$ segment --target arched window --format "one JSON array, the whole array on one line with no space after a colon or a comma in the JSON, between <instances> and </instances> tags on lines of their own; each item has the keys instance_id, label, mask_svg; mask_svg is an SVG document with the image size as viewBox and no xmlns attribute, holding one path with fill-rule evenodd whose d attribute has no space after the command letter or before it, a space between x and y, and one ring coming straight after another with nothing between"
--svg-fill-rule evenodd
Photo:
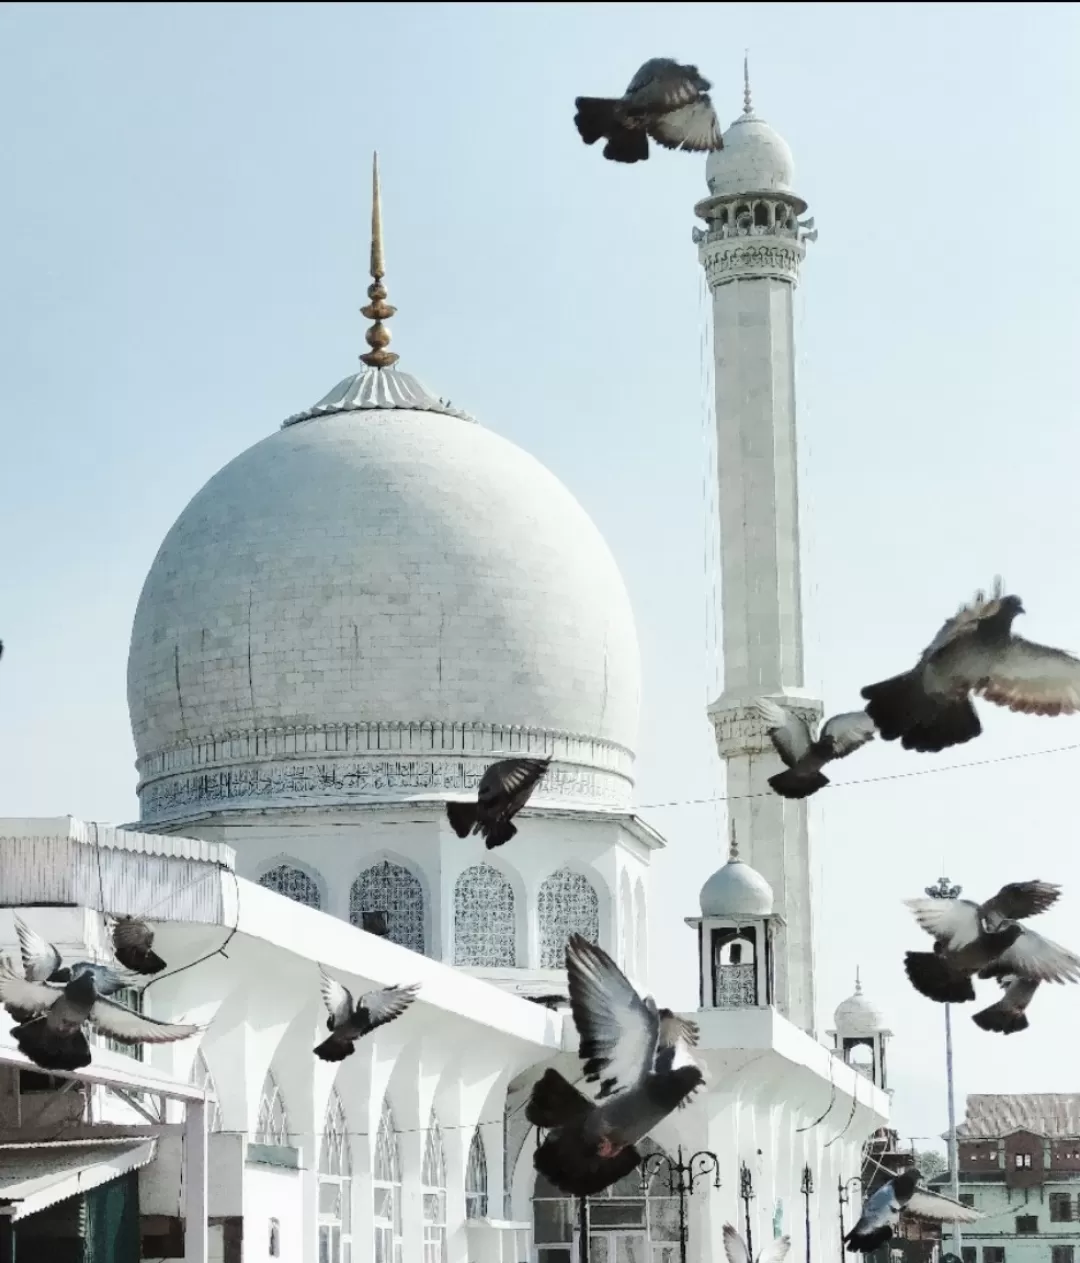
<instances>
[{"instance_id":1,"label":"arched window","mask_svg":"<svg viewBox=\"0 0 1080 1263\"><path fill-rule=\"evenodd\" d=\"M306 906L321 909L321 897L317 883L301 869L285 864L281 864L269 870L258 879L258 884Z\"/></svg>"},{"instance_id":2,"label":"arched window","mask_svg":"<svg viewBox=\"0 0 1080 1263\"><path fill-rule=\"evenodd\" d=\"M288 1146L290 1142L288 1119L283 1097L272 1072L268 1071L263 1086L259 1109L255 1140L257 1144L276 1146Z\"/></svg>"},{"instance_id":3,"label":"arched window","mask_svg":"<svg viewBox=\"0 0 1080 1263\"><path fill-rule=\"evenodd\" d=\"M338 1093L333 1090L328 1104L320 1153L319 1169L318 1232L320 1263L351 1263L351 1158L344 1110Z\"/></svg>"},{"instance_id":4,"label":"arched window","mask_svg":"<svg viewBox=\"0 0 1080 1263\"><path fill-rule=\"evenodd\" d=\"M444 1154L440 1129L434 1111L430 1119L426 1140L422 1168L423 1204L424 1263L445 1263L447 1251L446 1216L446 1180Z\"/></svg>"},{"instance_id":5,"label":"arched window","mask_svg":"<svg viewBox=\"0 0 1080 1263\"><path fill-rule=\"evenodd\" d=\"M417 877L405 867L388 861L381 861L364 870L353 883L350 894L350 923L363 929L364 913L382 912L385 916L386 936L390 941L420 954L425 954L425 914L423 888Z\"/></svg>"},{"instance_id":6,"label":"arched window","mask_svg":"<svg viewBox=\"0 0 1080 1263\"><path fill-rule=\"evenodd\" d=\"M755 929L751 928L713 929L712 934L713 968L713 1004L718 1008L734 1008L753 1007L757 1005L757 937Z\"/></svg>"},{"instance_id":7,"label":"arched window","mask_svg":"<svg viewBox=\"0 0 1080 1263\"><path fill-rule=\"evenodd\" d=\"M594 944L599 940L599 900L596 891L586 877L564 866L547 877L540 887L538 898L538 913L540 936L541 968L563 968L566 942L572 933L579 933Z\"/></svg>"},{"instance_id":8,"label":"arched window","mask_svg":"<svg viewBox=\"0 0 1080 1263\"><path fill-rule=\"evenodd\" d=\"M624 871L620 876L619 921L618 948L619 958L618 963L624 971L633 973L633 913L631 889L628 874Z\"/></svg>"},{"instance_id":9,"label":"arched window","mask_svg":"<svg viewBox=\"0 0 1080 1263\"><path fill-rule=\"evenodd\" d=\"M384 1100L377 1137L373 1175L374 1219L374 1263L402 1263L402 1231L401 1170L394 1122L388 1101Z\"/></svg>"},{"instance_id":10,"label":"arched window","mask_svg":"<svg viewBox=\"0 0 1080 1263\"><path fill-rule=\"evenodd\" d=\"M479 1127L473 1135L469 1151L465 1177L466 1219L479 1219L486 1218L488 1213L488 1179L485 1148Z\"/></svg>"},{"instance_id":11,"label":"arched window","mask_svg":"<svg viewBox=\"0 0 1080 1263\"><path fill-rule=\"evenodd\" d=\"M194 1060L191 1077L192 1083L207 1092L213 1099L209 1106L207 1114L207 1130L213 1132L219 1132L223 1129L220 1096L208 1064L202 1052L198 1051Z\"/></svg>"},{"instance_id":12,"label":"arched window","mask_svg":"<svg viewBox=\"0 0 1080 1263\"><path fill-rule=\"evenodd\" d=\"M643 880L639 876L634 889L635 940L636 977L640 985L647 985L648 969L647 905Z\"/></svg>"},{"instance_id":13,"label":"arched window","mask_svg":"<svg viewBox=\"0 0 1080 1263\"><path fill-rule=\"evenodd\" d=\"M647 1194L642 1195L640 1167L590 1199L590 1258L617 1261L647 1260L651 1263L676 1263L678 1256L678 1197L671 1197L667 1165L661 1162L659 1171L652 1175ZM541 1175L537 1175L533 1195L534 1241L539 1263L559 1263L569 1257L580 1257L576 1247L578 1220L577 1201L558 1190ZM644 1157L663 1151L647 1138L636 1145Z\"/></svg>"},{"instance_id":14,"label":"arched window","mask_svg":"<svg viewBox=\"0 0 1080 1263\"><path fill-rule=\"evenodd\" d=\"M460 874L455 885L454 900L454 935L455 943L454 964L460 966L485 967L515 966L517 962L515 899L511 882L493 866L485 863L470 867Z\"/></svg>"}]
</instances>

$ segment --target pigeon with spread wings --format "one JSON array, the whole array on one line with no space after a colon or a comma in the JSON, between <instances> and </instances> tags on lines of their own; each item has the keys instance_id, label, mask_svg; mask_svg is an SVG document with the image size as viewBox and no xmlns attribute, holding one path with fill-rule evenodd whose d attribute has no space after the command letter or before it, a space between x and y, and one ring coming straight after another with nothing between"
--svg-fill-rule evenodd
<instances>
[{"instance_id":1,"label":"pigeon with spread wings","mask_svg":"<svg viewBox=\"0 0 1080 1263\"><path fill-rule=\"evenodd\" d=\"M723 1229L724 1250L728 1263L752 1263L747 1245L732 1224L726 1222ZM791 1243L790 1236L785 1235L770 1241L761 1249L753 1263L783 1263L790 1249Z\"/></svg>"},{"instance_id":2,"label":"pigeon with spread wings","mask_svg":"<svg viewBox=\"0 0 1080 1263\"><path fill-rule=\"evenodd\" d=\"M607 140L603 153L606 159L622 163L635 163L649 158L649 139L668 149L707 152L723 149L723 141L719 122L709 96L711 85L694 66L683 65L669 58L655 58L644 63L632 78L622 98L576 97L575 124L584 143L589 146L601 139Z\"/></svg>"},{"instance_id":3,"label":"pigeon with spread wings","mask_svg":"<svg viewBox=\"0 0 1080 1263\"><path fill-rule=\"evenodd\" d=\"M551 759L545 758L517 758L498 761L486 769L479 783L476 803L448 801L446 805L448 819L456 834L463 839L471 833L483 834L488 849L503 845L518 832L511 820L526 804L548 769Z\"/></svg>"},{"instance_id":4,"label":"pigeon with spread wings","mask_svg":"<svg viewBox=\"0 0 1080 1263\"><path fill-rule=\"evenodd\" d=\"M1065 651L1025 640L1012 632L1013 620L1026 611L1019 596L1004 595L1000 577L989 596L981 591L954 616L945 622L912 670L863 688L861 694L883 741L900 739L904 748L933 753L978 737L983 728L970 698L973 693L1014 712L1053 716L1080 711L1080 659Z\"/></svg>"},{"instance_id":5,"label":"pigeon with spread wings","mask_svg":"<svg viewBox=\"0 0 1080 1263\"><path fill-rule=\"evenodd\" d=\"M860 1218L844 1239L848 1252L870 1253L892 1238L901 1216L905 1211L918 1217L945 1223L974 1223L983 1217L980 1213L938 1193L933 1192L921 1184L921 1172L912 1166L881 1187L864 1202Z\"/></svg>"},{"instance_id":6,"label":"pigeon with spread wings","mask_svg":"<svg viewBox=\"0 0 1080 1263\"><path fill-rule=\"evenodd\" d=\"M153 951L154 932L143 918L130 916L116 916L113 921L111 932L113 949L118 961L127 968L141 975L157 974L166 968L166 962Z\"/></svg>"},{"instance_id":7,"label":"pigeon with spread wings","mask_svg":"<svg viewBox=\"0 0 1080 1263\"><path fill-rule=\"evenodd\" d=\"M592 1101L552 1068L535 1084L525 1111L529 1122L549 1132L534 1154L534 1167L558 1188L579 1197L597 1194L636 1168L642 1158L635 1145L704 1082L702 1070L689 1055L686 1044L697 1040L697 1029L667 1010L663 1017L651 996L643 999L607 954L577 933L567 942L566 955L571 1009L580 1040L579 1053L587 1080L602 1082L596 1101Z\"/></svg>"},{"instance_id":8,"label":"pigeon with spread wings","mask_svg":"<svg viewBox=\"0 0 1080 1263\"><path fill-rule=\"evenodd\" d=\"M16 914L14 918L25 980L32 983L50 982L63 986L80 974L89 971L94 972L97 994L107 996L125 988L138 986L143 980L128 971L84 960L78 961L69 967L63 966L61 954L54 944L47 941ZM22 1023L34 1016L37 1010L20 1008L17 1004L8 1003L4 1006L17 1023Z\"/></svg>"},{"instance_id":9,"label":"pigeon with spread wings","mask_svg":"<svg viewBox=\"0 0 1080 1263\"><path fill-rule=\"evenodd\" d=\"M802 717L767 698L759 698L755 703L756 710L765 723L776 752L786 766L786 770L769 778L768 784L780 796L795 799L805 798L831 783L821 770L827 762L846 757L872 740L875 734L875 725L865 711L836 714L826 721L817 736Z\"/></svg>"},{"instance_id":10,"label":"pigeon with spread wings","mask_svg":"<svg viewBox=\"0 0 1080 1263\"><path fill-rule=\"evenodd\" d=\"M1006 974L996 979L1004 992L1000 999L974 1015L972 1019L982 1030L1005 1034L1015 1033L1028 1028L1029 1024L1026 1012L1040 985L1040 981Z\"/></svg>"},{"instance_id":11,"label":"pigeon with spread wings","mask_svg":"<svg viewBox=\"0 0 1080 1263\"><path fill-rule=\"evenodd\" d=\"M5 1004L33 1015L11 1030L20 1051L45 1070L74 1070L91 1063L91 1053L83 1028L87 1023L115 1041L131 1045L172 1042L187 1038L200 1030L199 1026L161 1022L138 1013L104 996L99 988L99 980L107 985L109 970L84 961L72 968L72 977L64 984L28 981L15 973L8 961L0 965L0 998Z\"/></svg>"},{"instance_id":12,"label":"pigeon with spread wings","mask_svg":"<svg viewBox=\"0 0 1080 1263\"><path fill-rule=\"evenodd\" d=\"M355 1003L352 994L340 983L322 971L322 997L329 1014L326 1027L332 1034L313 1050L320 1059L332 1062L341 1061L354 1053L356 1040L370 1033L379 1027L401 1016L416 998L420 983L404 987L390 987L366 993Z\"/></svg>"}]
</instances>

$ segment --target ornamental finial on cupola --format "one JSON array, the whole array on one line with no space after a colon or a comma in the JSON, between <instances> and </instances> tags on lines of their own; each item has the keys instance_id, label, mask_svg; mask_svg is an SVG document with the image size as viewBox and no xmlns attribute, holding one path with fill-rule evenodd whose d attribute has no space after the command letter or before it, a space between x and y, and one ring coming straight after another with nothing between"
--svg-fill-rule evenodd
<instances>
[{"instance_id":1,"label":"ornamental finial on cupola","mask_svg":"<svg viewBox=\"0 0 1080 1263\"><path fill-rule=\"evenodd\" d=\"M381 199L377 150L373 156L373 174L370 269L373 282L368 288L369 304L361 309L361 314L375 323L366 331L365 339L371 350L359 357L362 362L374 368L390 368L400 357L387 349L392 336L383 323L396 313L396 308L386 302L387 291L382 282L385 273L381 216Z\"/></svg>"},{"instance_id":2,"label":"ornamental finial on cupola","mask_svg":"<svg viewBox=\"0 0 1080 1263\"><path fill-rule=\"evenodd\" d=\"M744 54L744 101L743 114L749 117L753 115L750 82L748 64L748 49Z\"/></svg>"}]
</instances>

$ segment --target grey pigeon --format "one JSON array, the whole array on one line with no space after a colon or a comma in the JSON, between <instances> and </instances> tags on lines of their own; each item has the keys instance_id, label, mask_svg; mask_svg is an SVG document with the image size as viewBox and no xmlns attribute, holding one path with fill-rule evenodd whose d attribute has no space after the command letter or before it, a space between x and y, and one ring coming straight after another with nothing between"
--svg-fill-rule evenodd
<instances>
[{"instance_id":1,"label":"grey pigeon","mask_svg":"<svg viewBox=\"0 0 1080 1263\"><path fill-rule=\"evenodd\" d=\"M770 1240L757 1255L756 1261L751 1260L748 1248L742 1237L730 1223L725 1223L723 1230L724 1248L728 1263L783 1263L790 1249L791 1237L786 1235Z\"/></svg>"},{"instance_id":2,"label":"grey pigeon","mask_svg":"<svg viewBox=\"0 0 1080 1263\"><path fill-rule=\"evenodd\" d=\"M684 65L668 58L655 58L644 63L631 80L621 99L577 97L575 123L585 144L591 145L603 137L607 142L602 156L615 162L630 163L649 159L649 138L665 148L701 152L720 150L724 147L719 122L709 96L711 85L694 66Z\"/></svg>"},{"instance_id":3,"label":"grey pigeon","mask_svg":"<svg viewBox=\"0 0 1080 1263\"><path fill-rule=\"evenodd\" d=\"M65 983L31 982L15 973L6 960L0 967L0 999L7 1005L33 1015L11 1030L16 1042L24 1054L42 1068L48 1070L74 1070L91 1063L90 1049L83 1028L88 1023L113 1040L128 1044L175 1042L198 1032L199 1026L163 1023L142 1015L100 994L96 982L103 967L80 961L86 968L73 967L71 979Z\"/></svg>"},{"instance_id":4,"label":"grey pigeon","mask_svg":"<svg viewBox=\"0 0 1080 1263\"><path fill-rule=\"evenodd\" d=\"M561 1191L582 1197L597 1194L636 1168L642 1157L635 1145L704 1082L703 1072L686 1050L681 1021L669 1012L664 1020L651 996L643 1000L608 955L582 936L574 934L565 948L571 1009L580 1040L579 1051L587 1079L602 1082L596 1101L589 1099L552 1068L534 1085L525 1113L528 1121L549 1132L534 1154L534 1167Z\"/></svg>"},{"instance_id":5,"label":"grey pigeon","mask_svg":"<svg viewBox=\"0 0 1080 1263\"><path fill-rule=\"evenodd\" d=\"M355 1053L355 1041L402 1015L415 999L420 983L404 987L390 987L364 994L358 1004L354 1003L353 996L343 985L322 972L322 997L330 1015L326 1023L331 1035L314 1049L315 1054L323 1060L332 1062L341 1061Z\"/></svg>"},{"instance_id":6,"label":"grey pigeon","mask_svg":"<svg viewBox=\"0 0 1080 1263\"><path fill-rule=\"evenodd\" d=\"M1005 975L997 979L1004 993L998 1001L973 1015L972 1020L983 1030L1005 1034L1015 1033L1029 1027L1026 1011L1040 985L1040 981L1013 975Z\"/></svg>"},{"instance_id":7,"label":"grey pigeon","mask_svg":"<svg viewBox=\"0 0 1080 1263\"><path fill-rule=\"evenodd\" d=\"M448 801L446 805L448 819L458 837L465 838L472 832L484 835L487 850L502 845L518 832L511 820L525 805L548 769L551 759L545 758L514 758L495 762L486 769L479 783L476 803Z\"/></svg>"},{"instance_id":8,"label":"grey pigeon","mask_svg":"<svg viewBox=\"0 0 1080 1263\"><path fill-rule=\"evenodd\" d=\"M21 955L25 980L31 982L50 982L63 985L85 972L93 973L98 994L107 995L138 984L141 980L136 976L88 961L79 961L69 967L63 967L61 955L56 947L30 928L19 916L15 915L14 919ZM20 1009L17 1005L7 1004L6 1009L18 1023L26 1022L37 1011Z\"/></svg>"},{"instance_id":9,"label":"grey pigeon","mask_svg":"<svg viewBox=\"0 0 1080 1263\"><path fill-rule=\"evenodd\" d=\"M863 1204L861 1217L844 1238L848 1252L869 1253L891 1239L902 1212L907 1211L920 1217L946 1223L974 1223L983 1217L980 1213L949 1198L931 1191L921 1184L922 1176L917 1168L912 1166L881 1187Z\"/></svg>"},{"instance_id":10,"label":"grey pigeon","mask_svg":"<svg viewBox=\"0 0 1080 1263\"><path fill-rule=\"evenodd\" d=\"M864 711L837 714L826 721L816 737L804 719L768 698L758 698L754 705L766 725L774 747L787 769L769 778L769 784L777 794L786 798L799 799L809 796L830 783L820 770L827 762L846 757L873 739L875 732L874 722Z\"/></svg>"},{"instance_id":11,"label":"grey pigeon","mask_svg":"<svg viewBox=\"0 0 1080 1263\"><path fill-rule=\"evenodd\" d=\"M981 906L969 900L922 898L906 900L921 927L935 939L933 952L907 952L904 965L910 981L919 993L940 1003L961 1003L975 999L972 977L977 974L981 978L1012 976L1035 982L1080 982L1080 957L1020 924L1018 920L1042 913L1059 898L1060 887L1040 881L1009 883Z\"/></svg>"},{"instance_id":12,"label":"grey pigeon","mask_svg":"<svg viewBox=\"0 0 1080 1263\"><path fill-rule=\"evenodd\" d=\"M1015 712L1052 716L1080 711L1080 659L1062 650L1030 642L1012 633L1012 622L1025 611L1019 596L1003 595L1000 577L989 597L981 591L941 627L912 670L860 690L867 709L884 741L900 739L904 748L933 753L977 737L983 729L970 697L972 693Z\"/></svg>"},{"instance_id":13,"label":"grey pigeon","mask_svg":"<svg viewBox=\"0 0 1080 1263\"><path fill-rule=\"evenodd\" d=\"M155 933L143 918L128 916L119 916L114 919L111 934L113 949L118 961L127 968L140 975L155 975L166 968L166 962L152 950Z\"/></svg>"}]
</instances>

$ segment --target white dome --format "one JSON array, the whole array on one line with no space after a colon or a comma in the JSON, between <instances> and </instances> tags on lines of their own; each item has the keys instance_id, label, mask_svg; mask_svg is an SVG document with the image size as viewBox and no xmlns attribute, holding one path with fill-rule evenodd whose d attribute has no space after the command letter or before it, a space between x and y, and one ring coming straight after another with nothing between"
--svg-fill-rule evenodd
<instances>
[{"instance_id":1,"label":"white dome","mask_svg":"<svg viewBox=\"0 0 1080 1263\"><path fill-rule=\"evenodd\" d=\"M170 530L153 563L135 614L128 668L129 709L138 756L142 820L172 818L201 810L293 803L398 799L471 788L494 750L553 752L556 763L537 795L611 806L628 803L638 718L640 667L633 613L618 567L596 527L566 488L532 456L429 395L407 374L370 370L340 384L324 401L231 461L195 496Z\"/></svg>"},{"instance_id":2,"label":"white dome","mask_svg":"<svg viewBox=\"0 0 1080 1263\"><path fill-rule=\"evenodd\" d=\"M772 912L774 897L772 888L764 877L749 865L737 859L731 859L708 879L701 889L700 906L703 917L769 916Z\"/></svg>"},{"instance_id":3,"label":"white dome","mask_svg":"<svg viewBox=\"0 0 1080 1263\"><path fill-rule=\"evenodd\" d=\"M743 113L724 134L724 148L709 154L706 167L707 184L713 196L776 192L793 194L794 165L792 153L786 142L770 125L751 114Z\"/></svg>"},{"instance_id":4,"label":"white dome","mask_svg":"<svg viewBox=\"0 0 1080 1263\"><path fill-rule=\"evenodd\" d=\"M854 994L840 1003L834 1014L835 1029L839 1036L856 1037L867 1036L879 1033L886 1029L886 1022L882 1012L862 992L861 983L857 981Z\"/></svg>"}]
</instances>

